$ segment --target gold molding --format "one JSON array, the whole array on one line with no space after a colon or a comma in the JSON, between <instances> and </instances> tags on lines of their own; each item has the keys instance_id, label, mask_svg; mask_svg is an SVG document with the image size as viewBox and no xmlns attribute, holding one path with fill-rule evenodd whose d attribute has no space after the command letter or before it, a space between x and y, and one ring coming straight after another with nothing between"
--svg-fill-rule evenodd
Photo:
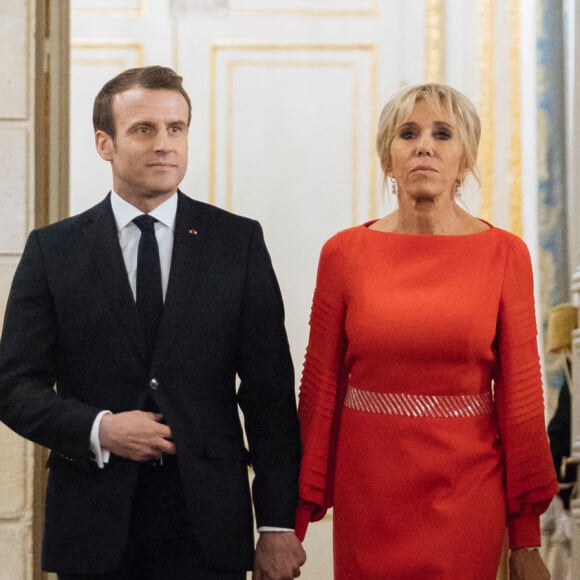
<instances>
[{"instance_id":1,"label":"gold molding","mask_svg":"<svg viewBox=\"0 0 580 580\"><path fill-rule=\"evenodd\" d=\"M73 65L85 65L94 66L111 65L116 67L122 69L126 66L126 61L120 58L118 59L71 59L70 64Z\"/></svg>"},{"instance_id":2,"label":"gold molding","mask_svg":"<svg viewBox=\"0 0 580 580\"><path fill-rule=\"evenodd\" d=\"M376 18L379 14L379 0L372 0L370 7L362 10L348 9L316 9L274 8L261 9L259 8L249 9L239 8L230 10L229 13L235 16L287 16L309 18L336 17L343 18L351 17L364 18Z\"/></svg>"},{"instance_id":3,"label":"gold molding","mask_svg":"<svg viewBox=\"0 0 580 580\"><path fill-rule=\"evenodd\" d=\"M493 221L493 204L495 132L494 101L495 90L494 81L494 65L495 61L494 44L494 0L478 0L478 11L480 22L479 60L480 66L480 101L479 108L482 127L482 133L480 147L481 200L480 217L489 221Z\"/></svg>"},{"instance_id":4,"label":"gold molding","mask_svg":"<svg viewBox=\"0 0 580 580\"><path fill-rule=\"evenodd\" d=\"M302 44L296 43L280 44L266 43L262 44L258 43L244 43L236 40L230 41L222 41L210 46L212 54L222 50L272 51L347 51L360 51L367 52L376 50L376 45L367 43L345 44L320 44L312 43Z\"/></svg>"},{"instance_id":5,"label":"gold molding","mask_svg":"<svg viewBox=\"0 0 580 580\"><path fill-rule=\"evenodd\" d=\"M210 89L209 122L210 131L209 144L208 201L215 204L216 192L216 76L217 65L216 61L218 52L224 50L265 51L277 52L282 51L339 51L343 52L364 51L370 55L370 92L371 106L370 117L373 123L377 120L378 77L376 44L336 45L298 44L279 45L245 44L235 42L212 45L210 55L210 69L209 73ZM358 150L359 146L357 129L359 125L360 82L354 61L286 61L274 60L270 61L243 59L228 61L227 84L227 124L226 165L227 169L226 186L226 208L232 209L233 199L232 166L233 162L232 137L231 133L233 125L232 115L233 73L235 66L246 65L273 66L345 66L352 67L355 75L353 102L353 127L351 141L352 169L351 182L351 219L353 224L358 221ZM376 181L377 163L374 148L374 131L371 129L369 173L370 214L373 218L376 212L377 192Z\"/></svg>"},{"instance_id":6,"label":"gold molding","mask_svg":"<svg viewBox=\"0 0 580 580\"><path fill-rule=\"evenodd\" d=\"M147 13L147 0L138 0L136 8L131 9L131 8L122 9L118 8L78 8L75 9L71 8L70 15L72 17L83 17L106 16L117 16L121 17L130 16L141 16Z\"/></svg>"},{"instance_id":7,"label":"gold molding","mask_svg":"<svg viewBox=\"0 0 580 580\"><path fill-rule=\"evenodd\" d=\"M427 0L426 7L426 26L425 49L425 74L426 82L442 82L445 76L445 0Z\"/></svg>"},{"instance_id":8,"label":"gold molding","mask_svg":"<svg viewBox=\"0 0 580 580\"><path fill-rule=\"evenodd\" d=\"M520 236L523 234L522 217L522 156L521 133L521 83L520 60L520 13L519 0L511 0L509 5L511 29L512 30L510 52L509 77L509 106L511 123L510 128L509 173L510 180L509 203L510 231Z\"/></svg>"},{"instance_id":9,"label":"gold molding","mask_svg":"<svg viewBox=\"0 0 580 580\"><path fill-rule=\"evenodd\" d=\"M133 50L137 55L137 62L136 66L143 66L144 60L144 48L143 43L131 41L113 40L88 41L86 40L72 40L70 46L71 54L73 50ZM108 58L90 60L76 59L71 59L71 64L95 63L93 64L114 63L120 62L120 59L112 58Z\"/></svg>"}]
</instances>

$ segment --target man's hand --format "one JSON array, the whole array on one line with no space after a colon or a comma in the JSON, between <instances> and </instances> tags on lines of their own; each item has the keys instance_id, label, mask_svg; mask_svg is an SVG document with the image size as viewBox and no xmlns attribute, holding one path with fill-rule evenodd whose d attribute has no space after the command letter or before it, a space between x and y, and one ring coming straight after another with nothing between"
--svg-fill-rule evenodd
<instances>
[{"instance_id":1,"label":"man's hand","mask_svg":"<svg viewBox=\"0 0 580 580\"><path fill-rule=\"evenodd\" d=\"M159 458L163 454L175 454L175 445L171 440L172 434L169 426L160 422L163 418L162 414L140 411L131 411L115 414L103 414L99 428L99 440L102 448L107 449L114 454L135 461L142 462Z\"/></svg>"},{"instance_id":2,"label":"man's hand","mask_svg":"<svg viewBox=\"0 0 580 580\"><path fill-rule=\"evenodd\" d=\"M520 548L511 551L509 562L510 576L510 580L550 580L550 574L545 566L538 550L530 551Z\"/></svg>"},{"instance_id":3,"label":"man's hand","mask_svg":"<svg viewBox=\"0 0 580 580\"><path fill-rule=\"evenodd\" d=\"M306 555L300 542L294 532L262 532L256 546L253 580L291 580L300 576L300 568L306 560Z\"/></svg>"}]
</instances>

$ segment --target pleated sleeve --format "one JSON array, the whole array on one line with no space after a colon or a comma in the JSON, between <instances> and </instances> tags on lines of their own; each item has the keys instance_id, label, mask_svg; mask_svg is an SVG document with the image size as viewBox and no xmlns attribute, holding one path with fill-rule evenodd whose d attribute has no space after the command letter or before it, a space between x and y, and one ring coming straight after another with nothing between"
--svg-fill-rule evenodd
<instances>
[{"instance_id":1,"label":"pleated sleeve","mask_svg":"<svg viewBox=\"0 0 580 580\"><path fill-rule=\"evenodd\" d=\"M303 452L299 484L299 501L296 520L296 534L302 540L309 522L321 519L332 504L334 445L335 435L346 384L343 365L346 342L344 330L345 303L343 277L344 255L340 244L335 237L327 242L321 252L310 320L310 334L305 359L300 389L299 412Z\"/></svg>"},{"instance_id":2,"label":"pleated sleeve","mask_svg":"<svg viewBox=\"0 0 580 580\"><path fill-rule=\"evenodd\" d=\"M512 242L506 262L500 301L497 334L498 368L495 379L494 389L500 436L504 450L506 475L505 479L509 541L511 548L540 545L539 515L546 509L557 490L556 476L550 454L544 418L544 407L539 357L537 345L537 330L534 306L532 272L528 250L523 242L518 239Z\"/></svg>"}]
</instances>

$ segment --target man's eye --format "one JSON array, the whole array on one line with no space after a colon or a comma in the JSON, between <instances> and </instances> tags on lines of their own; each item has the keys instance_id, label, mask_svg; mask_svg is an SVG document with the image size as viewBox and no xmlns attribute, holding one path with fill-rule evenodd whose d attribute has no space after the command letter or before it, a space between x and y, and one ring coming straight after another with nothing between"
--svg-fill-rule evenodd
<instances>
[{"instance_id":1,"label":"man's eye","mask_svg":"<svg viewBox=\"0 0 580 580\"><path fill-rule=\"evenodd\" d=\"M142 126L144 127L140 127L136 130L141 134L147 134L149 131L149 129L150 128Z\"/></svg>"}]
</instances>

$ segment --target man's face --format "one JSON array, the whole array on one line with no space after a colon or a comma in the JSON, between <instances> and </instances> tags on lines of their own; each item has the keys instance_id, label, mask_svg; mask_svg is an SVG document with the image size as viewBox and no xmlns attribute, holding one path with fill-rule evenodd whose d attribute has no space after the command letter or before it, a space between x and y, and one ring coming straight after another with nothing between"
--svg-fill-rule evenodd
<instances>
[{"instance_id":1,"label":"man's face","mask_svg":"<svg viewBox=\"0 0 580 580\"><path fill-rule=\"evenodd\" d=\"M97 149L101 157L111 163L113 175L113 188L123 198L134 205L145 205L152 208L161 203L176 191L186 172L188 156L188 116L189 112L187 102L179 92L163 89L147 89L139 86L135 86L113 97L113 115L116 135L114 139L102 131L97 131L95 135Z\"/></svg>"}]
</instances>

